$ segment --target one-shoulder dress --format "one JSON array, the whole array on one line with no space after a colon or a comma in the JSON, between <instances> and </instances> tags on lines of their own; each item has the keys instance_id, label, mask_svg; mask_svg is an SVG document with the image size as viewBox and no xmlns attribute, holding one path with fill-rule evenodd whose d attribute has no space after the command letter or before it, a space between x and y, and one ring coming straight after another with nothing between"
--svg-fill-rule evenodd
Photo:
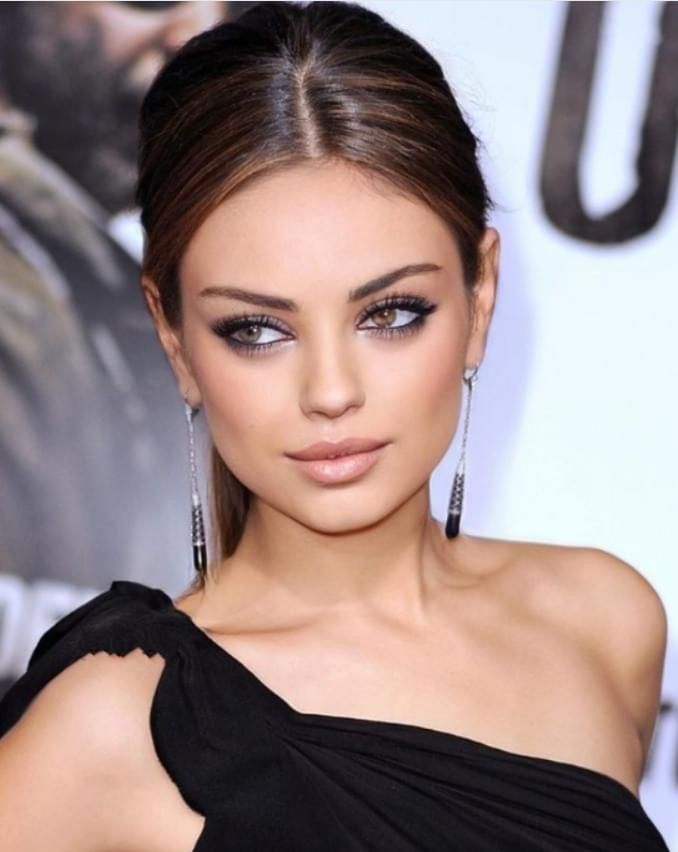
<instances>
[{"instance_id":1,"label":"one-shoulder dress","mask_svg":"<svg viewBox=\"0 0 678 852\"><path fill-rule=\"evenodd\" d=\"M40 637L25 671L0 701L0 737L16 722L38 691L53 677L84 654L102 651L122 656L139 647L149 656L159 653L165 661L150 707L150 727L158 758L190 807L205 816L204 827L191 852L470 852L668 852L668 848L635 794L611 776L571 763L515 753L464 736L408 724L298 712L193 622L164 591L131 580L117 580L106 590L64 616Z\"/></svg>"}]
</instances>

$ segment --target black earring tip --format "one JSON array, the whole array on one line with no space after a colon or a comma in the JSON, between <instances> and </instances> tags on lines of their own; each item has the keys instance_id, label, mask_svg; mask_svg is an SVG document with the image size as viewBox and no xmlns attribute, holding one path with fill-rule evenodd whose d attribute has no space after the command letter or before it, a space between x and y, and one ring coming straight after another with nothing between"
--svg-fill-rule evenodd
<instances>
[{"instance_id":1,"label":"black earring tip","mask_svg":"<svg viewBox=\"0 0 678 852\"><path fill-rule=\"evenodd\" d=\"M203 543L193 544L193 562L194 568L198 573L203 574L205 573L207 566L207 554L206 545Z\"/></svg>"},{"instance_id":2,"label":"black earring tip","mask_svg":"<svg viewBox=\"0 0 678 852\"><path fill-rule=\"evenodd\" d=\"M456 513L448 513L445 529L445 534L448 539L450 539L458 536L460 528L460 515Z\"/></svg>"}]
</instances>

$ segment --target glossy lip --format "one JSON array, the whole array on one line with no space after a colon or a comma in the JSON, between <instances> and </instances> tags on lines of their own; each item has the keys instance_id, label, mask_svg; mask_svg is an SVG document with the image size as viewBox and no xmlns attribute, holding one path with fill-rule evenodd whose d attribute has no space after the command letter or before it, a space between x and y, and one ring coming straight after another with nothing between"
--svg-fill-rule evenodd
<instances>
[{"instance_id":1,"label":"glossy lip","mask_svg":"<svg viewBox=\"0 0 678 852\"><path fill-rule=\"evenodd\" d=\"M321 458L312 460L294 459L306 475L318 482L326 484L337 484L351 481L363 475L375 465L382 453L383 445L369 451L344 455L333 459Z\"/></svg>"},{"instance_id":2,"label":"glossy lip","mask_svg":"<svg viewBox=\"0 0 678 852\"><path fill-rule=\"evenodd\" d=\"M292 458L306 461L323 460L370 452L379 448L388 442L373 439L350 437L338 442L321 441L313 444L297 452L285 454Z\"/></svg>"}]
</instances>

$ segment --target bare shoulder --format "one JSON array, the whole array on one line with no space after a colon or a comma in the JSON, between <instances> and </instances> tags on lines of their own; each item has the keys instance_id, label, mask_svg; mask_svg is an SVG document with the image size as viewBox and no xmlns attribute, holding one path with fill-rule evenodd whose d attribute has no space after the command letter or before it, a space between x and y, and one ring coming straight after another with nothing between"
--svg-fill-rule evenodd
<instances>
[{"instance_id":1,"label":"bare shoulder","mask_svg":"<svg viewBox=\"0 0 678 852\"><path fill-rule=\"evenodd\" d=\"M28 744L36 737L53 742L55 747L62 747L63 738L75 737L80 744L95 748L99 754L105 749L111 749L110 757L126 758L133 757L133 749L119 749L121 738L137 746L143 738L145 725L138 726L139 712L147 711L165 661L159 654L149 657L139 648L124 656L119 656L102 652L86 654L67 667L45 685L29 705L23 715L2 741L21 737Z\"/></svg>"},{"instance_id":2,"label":"bare shoulder","mask_svg":"<svg viewBox=\"0 0 678 852\"><path fill-rule=\"evenodd\" d=\"M120 827L129 819L129 804L135 792L147 789L158 767L148 721L150 704L165 661L160 655L149 657L139 648L122 657L102 652L85 655L59 673L43 687L13 726L0 741L0 818L5 838L9 832L8 847L19 852L50 848L51 852L134 848L137 837L120 838Z\"/></svg>"},{"instance_id":3,"label":"bare shoulder","mask_svg":"<svg viewBox=\"0 0 678 852\"><path fill-rule=\"evenodd\" d=\"M535 542L502 542L506 547L509 584L520 599L559 626L563 626L575 637L584 641L605 667L621 701L633 720L645 755L649 749L659 708L668 634L667 613L658 592L637 568L612 553L595 547L554 545Z\"/></svg>"}]
</instances>

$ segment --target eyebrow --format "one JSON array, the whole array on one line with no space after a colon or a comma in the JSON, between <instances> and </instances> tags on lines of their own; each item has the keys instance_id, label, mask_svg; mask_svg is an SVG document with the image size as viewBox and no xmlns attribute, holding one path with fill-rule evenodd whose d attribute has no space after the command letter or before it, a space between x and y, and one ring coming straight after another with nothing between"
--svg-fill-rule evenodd
<instances>
[{"instance_id":1,"label":"eyebrow","mask_svg":"<svg viewBox=\"0 0 678 852\"><path fill-rule=\"evenodd\" d=\"M297 312L299 308L298 304L291 299L256 292L233 286L224 286L210 285L201 290L200 297L217 297L234 299L262 307L284 311ZM409 264L381 275L349 291L348 303L354 303L386 288L404 278L442 269L440 265L433 263Z\"/></svg>"}]
</instances>

